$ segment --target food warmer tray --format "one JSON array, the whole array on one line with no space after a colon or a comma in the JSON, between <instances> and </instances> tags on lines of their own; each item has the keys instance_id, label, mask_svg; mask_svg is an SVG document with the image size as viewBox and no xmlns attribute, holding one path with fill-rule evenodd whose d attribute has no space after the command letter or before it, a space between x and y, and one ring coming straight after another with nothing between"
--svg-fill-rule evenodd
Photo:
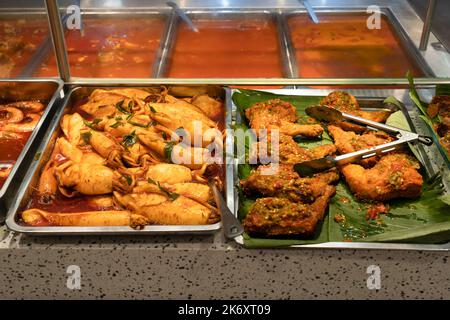
<instances>
[{"instance_id":1,"label":"food warmer tray","mask_svg":"<svg viewBox=\"0 0 450 320\"><path fill-rule=\"evenodd\" d=\"M149 225L139 230L134 229L128 226L114 226L82 227L78 226L70 227L50 226L34 227L21 224L18 217L18 213L28 202L37 183L41 170L50 156L57 138L61 132L60 125L60 121L65 114L69 112L72 107L74 102L89 95L92 91L98 88L107 89L111 89L123 86L131 86L135 88L140 88L151 87L156 85L129 85L124 84L112 86L78 86L72 87L64 100L60 109L53 118L46 133L39 147L35 153L29 154L33 159L26 173L26 177L23 181L8 211L6 223L9 229L21 233L33 235L107 235L118 235L131 234L135 235L164 234L207 234L215 232L221 228L221 221L208 225ZM231 163L226 165L225 172L225 191L226 195L232 195L233 183L233 164ZM231 124L231 105L224 103L225 113L225 128L229 128ZM231 91L220 87L220 95L224 102L232 100L228 97ZM226 154L230 154L233 136L228 135L225 142ZM233 208L233 199L227 196L225 200L229 208Z\"/></svg>"},{"instance_id":2,"label":"food warmer tray","mask_svg":"<svg viewBox=\"0 0 450 320\"><path fill-rule=\"evenodd\" d=\"M389 7L380 7L380 13L387 21L390 27L392 27L392 32L397 38L400 44L404 50L405 54L426 77L435 77L434 73L428 65L427 63L395 15ZM307 10L290 10L282 13L281 22L282 20L282 28L286 36L286 48L290 51L288 55L290 59L289 64L293 73L293 78L298 78L298 71L299 66L297 65L296 54L292 37L292 31L287 21L292 17L298 16L300 14L307 14ZM323 13L328 14L362 13L367 14L366 7L357 8L335 7L337 8L318 9L314 11L319 14Z\"/></svg>"},{"instance_id":3,"label":"food warmer tray","mask_svg":"<svg viewBox=\"0 0 450 320\"><path fill-rule=\"evenodd\" d=\"M64 97L63 84L60 80L54 79L28 79L8 80L0 79L0 102L11 102L23 100L40 100L47 103L47 107L45 108L44 112L21 152L6 181L0 191L0 222L3 222L8 208L14 203L13 198L19 187L27 167L33 159L39 141L43 136L51 118Z\"/></svg>"},{"instance_id":4,"label":"food warmer tray","mask_svg":"<svg viewBox=\"0 0 450 320\"><path fill-rule=\"evenodd\" d=\"M50 30L48 30L48 34L44 36L41 42L37 44L36 48L27 61L19 68L18 73L15 77L31 77L33 73L36 68L51 51L52 53L52 44ZM0 10L0 21L17 20L26 20L41 19L45 27L48 28L47 22L48 20L46 12L41 10L30 9L26 9L20 11Z\"/></svg>"},{"instance_id":5,"label":"food warmer tray","mask_svg":"<svg viewBox=\"0 0 450 320\"><path fill-rule=\"evenodd\" d=\"M339 89L350 93L358 98L362 105L362 110L375 110L371 107L365 108L372 101L382 101L389 96L393 96L398 100L403 103L401 110L405 116L410 126L412 131L425 135L429 134L428 129L420 118L418 113L412 102L409 98L409 91L405 89L349 89L341 88ZM346 249L412 250L431 251L450 251L450 242L443 244L419 244L397 243L355 242L327 242L318 244L294 245L286 248ZM425 168L427 175L431 176L438 172L443 170L445 163L443 158L435 145L430 148L424 148L422 144L417 144L417 148L424 162L423 164ZM270 90L260 90L272 93L282 95L317 96L325 96L335 90L331 89L274 89ZM235 115L235 123L241 123L242 119L233 100L228 100L231 105L232 111ZM234 202L233 213L238 217L239 198L237 189L233 189ZM443 185L448 194L450 191L450 176L443 175ZM234 180L238 184L237 167L238 162L235 158L234 169ZM243 236L239 236L234 239L238 244L243 245L244 241ZM418 91L422 94L430 93L431 88ZM229 97L239 89L232 89ZM234 150L234 139L232 142L231 150ZM227 195L228 198L233 196Z\"/></svg>"},{"instance_id":6,"label":"food warmer tray","mask_svg":"<svg viewBox=\"0 0 450 320\"><path fill-rule=\"evenodd\" d=\"M186 10L187 15L192 18L210 19L231 18L261 18L273 21L277 30L279 50L279 57L284 78L295 78L295 72L294 67L291 63L294 58L289 57L293 50L288 47L289 42L287 38L287 32L286 25L283 21L283 16L278 10L272 9L229 9L225 10L215 9L202 9L200 10ZM174 48L176 41L179 26L182 22L178 16L173 13L164 33L164 37L159 50L159 55L155 64L153 75L156 78L163 78L167 77L170 61L174 53Z\"/></svg>"},{"instance_id":7,"label":"food warmer tray","mask_svg":"<svg viewBox=\"0 0 450 320\"><path fill-rule=\"evenodd\" d=\"M156 9L140 9L128 8L126 9L107 10L91 9L83 9L83 19L94 19L99 21L110 18L121 19L126 20L132 18L140 18L153 17L161 19L163 23L160 40L160 44L156 50L154 60L148 67L148 75L154 77L159 64L158 58L161 54L159 52L163 49L164 41L167 37L167 33L170 28L170 23L172 15L167 8L155 10ZM22 72L21 76L31 76L39 71L43 63L51 58L53 53L51 45L51 37L49 37L46 42L42 44L40 48L36 52L28 64ZM67 18L67 14L62 17L63 28L65 28L65 22ZM83 48L76 48L82 52ZM57 67L55 64L55 71L57 72Z\"/></svg>"}]
</instances>

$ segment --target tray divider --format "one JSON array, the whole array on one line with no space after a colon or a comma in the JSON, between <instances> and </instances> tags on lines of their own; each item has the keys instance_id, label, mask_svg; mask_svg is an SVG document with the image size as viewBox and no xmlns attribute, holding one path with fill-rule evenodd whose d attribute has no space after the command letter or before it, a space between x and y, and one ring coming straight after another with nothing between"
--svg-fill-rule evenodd
<instances>
[{"instance_id":1,"label":"tray divider","mask_svg":"<svg viewBox=\"0 0 450 320\"><path fill-rule=\"evenodd\" d=\"M176 34L179 20L175 12L171 11L170 15L167 21L164 33L163 34L157 54L157 57L153 65L152 74L152 78L163 78L166 76L169 63L169 59L173 49L174 43L176 39Z\"/></svg>"},{"instance_id":2,"label":"tray divider","mask_svg":"<svg viewBox=\"0 0 450 320\"><path fill-rule=\"evenodd\" d=\"M290 78L298 78L298 68L296 58L295 50L292 43L291 38L290 31L289 31L286 18L285 13L279 12L276 15L276 21L281 54L280 59L282 59L283 71L285 77Z\"/></svg>"}]
</instances>

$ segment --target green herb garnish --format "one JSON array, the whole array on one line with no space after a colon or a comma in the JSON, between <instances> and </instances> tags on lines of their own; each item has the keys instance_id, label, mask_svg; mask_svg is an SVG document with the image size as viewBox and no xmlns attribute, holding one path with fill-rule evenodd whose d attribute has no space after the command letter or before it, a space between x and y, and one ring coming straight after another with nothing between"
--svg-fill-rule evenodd
<instances>
[{"instance_id":1,"label":"green herb garnish","mask_svg":"<svg viewBox=\"0 0 450 320\"><path fill-rule=\"evenodd\" d=\"M150 110L152 113L157 113L157 112L154 108L154 106L153 108L150 104L149 106Z\"/></svg>"},{"instance_id":2,"label":"green herb garnish","mask_svg":"<svg viewBox=\"0 0 450 320\"><path fill-rule=\"evenodd\" d=\"M118 128L118 127L123 125L123 123L122 123L118 121L114 123L115 124L110 125L110 127L115 129Z\"/></svg>"},{"instance_id":3,"label":"green herb garnish","mask_svg":"<svg viewBox=\"0 0 450 320\"><path fill-rule=\"evenodd\" d=\"M142 124L137 122L132 121L128 121L128 123L130 123L132 125L144 128L147 128L149 125Z\"/></svg>"},{"instance_id":4,"label":"green herb garnish","mask_svg":"<svg viewBox=\"0 0 450 320\"><path fill-rule=\"evenodd\" d=\"M89 122L85 120L83 120L84 124L88 127L94 130L96 130L95 126L103 120L101 119L96 118L91 122Z\"/></svg>"},{"instance_id":5,"label":"green herb garnish","mask_svg":"<svg viewBox=\"0 0 450 320\"><path fill-rule=\"evenodd\" d=\"M180 195L176 193L172 192L161 186L159 182L152 180L154 179L148 178L148 182L157 186L160 190L161 191L168 197L173 201L177 199Z\"/></svg>"},{"instance_id":6,"label":"green herb garnish","mask_svg":"<svg viewBox=\"0 0 450 320\"><path fill-rule=\"evenodd\" d=\"M117 103L116 103L115 107L121 112L128 115L129 114L131 113L130 110L126 110L123 106L124 102L124 100L122 100Z\"/></svg>"},{"instance_id":7,"label":"green herb garnish","mask_svg":"<svg viewBox=\"0 0 450 320\"><path fill-rule=\"evenodd\" d=\"M92 136L92 133L90 132L85 132L81 134L81 137L83 141L85 144L89 144L90 140Z\"/></svg>"},{"instance_id":8,"label":"green herb garnish","mask_svg":"<svg viewBox=\"0 0 450 320\"><path fill-rule=\"evenodd\" d=\"M172 152L174 147L176 144L176 142L175 141L171 141L167 143L166 144L164 148L164 156L167 161L171 161Z\"/></svg>"},{"instance_id":9,"label":"green herb garnish","mask_svg":"<svg viewBox=\"0 0 450 320\"><path fill-rule=\"evenodd\" d=\"M127 148L128 148L134 145L138 140L138 138L134 130L132 133L123 137L122 145Z\"/></svg>"},{"instance_id":10,"label":"green herb garnish","mask_svg":"<svg viewBox=\"0 0 450 320\"><path fill-rule=\"evenodd\" d=\"M121 174L122 176L126 181L128 185L131 185L132 184L132 180L131 176L125 174Z\"/></svg>"}]
</instances>

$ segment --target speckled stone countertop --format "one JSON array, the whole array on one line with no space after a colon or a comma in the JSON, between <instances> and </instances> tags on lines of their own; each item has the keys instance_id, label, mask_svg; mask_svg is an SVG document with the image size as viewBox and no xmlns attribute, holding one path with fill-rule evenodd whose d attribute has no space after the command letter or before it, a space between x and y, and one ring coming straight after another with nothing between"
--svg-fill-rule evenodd
<instances>
[{"instance_id":1,"label":"speckled stone countertop","mask_svg":"<svg viewBox=\"0 0 450 320\"><path fill-rule=\"evenodd\" d=\"M0 231L0 298L69 298L74 299L115 298L187 299L232 298L252 299L353 298L374 299L397 298L450 298L450 283L449 252L306 249L262 250L247 250L232 242L225 242L220 232L210 236L102 237L27 237L10 233L2 227ZM381 289L367 289L367 267L374 264L380 268ZM67 268L72 265L80 267L81 289L69 289L67 285Z\"/></svg>"}]
</instances>

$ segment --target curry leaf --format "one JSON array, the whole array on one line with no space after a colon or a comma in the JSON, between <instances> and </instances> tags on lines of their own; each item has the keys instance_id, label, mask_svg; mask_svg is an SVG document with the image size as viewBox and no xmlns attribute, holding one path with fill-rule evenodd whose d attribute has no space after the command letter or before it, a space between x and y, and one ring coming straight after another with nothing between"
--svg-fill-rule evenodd
<instances>
[{"instance_id":1,"label":"curry leaf","mask_svg":"<svg viewBox=\"0 0 450 320\"><path fill-rule=\"evenodd\" d=\"M124 100L120 100L122 101L117 102L115 106L120 112L128 115L131 113L130 110L126 110L123 106L124 104Z\"/></svg>"},{"instance_id":2,"label":"curry leaf","mask_svg":"<svg viewBox=\"0 0 450 320\"><path fill-rule=\"evenodd\" d=\"M122 123L118 121L114 123L115 124L110 125L110 127L115 129L118 128L118 127L123 125L123 123Z\"/></svg>"},{"instance_id":3,"label":"curry leaf","mask_svg":"<svg viewBox=\"0 0 450 320\"><path fill-rule=\"evenodd\" d=\"M172 152L174 147L177 143L174 141L170 141L166 143L164 149L164 157L166 160L171 162L172 156Z\"/></svg>"},{"instance_id":4,"label":"curry leaf","mask_svg":"<svg viewBox=\"0 0 450 320\"><path fill-rule=\"evenodd\" d=\"M85 145L86 145L90 143L91 136L92 138L92 133L88 131L89 132L85 132L81 133L81 137Z\"/></svg>"}]
</instances>

